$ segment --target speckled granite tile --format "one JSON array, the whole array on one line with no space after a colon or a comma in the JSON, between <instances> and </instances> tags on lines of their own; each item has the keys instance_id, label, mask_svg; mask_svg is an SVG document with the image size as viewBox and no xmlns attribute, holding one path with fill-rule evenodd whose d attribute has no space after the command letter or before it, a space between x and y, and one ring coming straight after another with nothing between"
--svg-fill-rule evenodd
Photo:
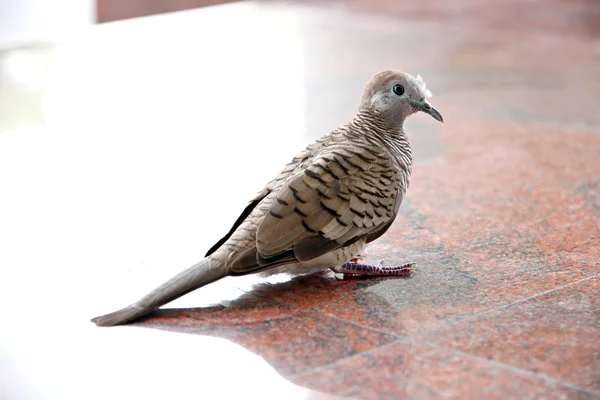
<instances>
[{"instance_id":1,"label":"speckled granite tile","mask_svg":"<svg viewBox=\"0 0 600 400\"><path fill-rule=\"evenodd\" d=\"M387 235L370 246L368 259L374 261L384 257L388 263L417 262L417 272L409 279L392 279L384 278L338 281L330 277L299 278L283 284L258 286L252 291L256 294L295 305L315 309L340 318L403 335L419 335L503 304L507 304L597 273L600 242L599 213L592 207L590 199L560 185L550 188L528 188L526 182L514 187L506 177L506 195L475 188L467 195L458 194L433 198L420 202L419 197L426 196L426 190L417 187L403 208L403 214ZM420 181L434 180L438 191L444 191L443 178L426 178ZM510 163L492 155L486 162ZM465 179L481 179L475 172ZM556 209L548 206L550 200L557 202ZM465 166L460 175L468 173ZM457 182L457 178L445 182Z\"/></svg>"},{"instance_id":2,"label":"speckled granite tile","mask_svg":"<svg viewBox=\"0 0 600 400\"><path fill-rule=\"evenodd\" d=\"M600 254L600 213L597 207L597 184L600 173L600 136L592 132L574 130L567 132L532 123L487 123L479 118L453 121L452 133L443 128L437 135L443 143L436 152L421 151L430 155L415 161L413 180L399 217L388 233L369 246L367 259L373 262L382 257L390 264L417 261L417 272L409 279L373 279L340 284L323 278L314 279L315 289L299 280L276 287L257 287L254 293L300 306L313 308L338 317L404 335L419 335L503 304L507 304L597 273ZM458 116L461 106L448 104L448 109ZM316 295L317 290L324 290L326 294Z\"/></svg>"},{"instance_id":3,"label":"speckled granite tile","mask_svg":"<svg viewBox=\"0 0 600 400\"><path fill-rule=\"evenodd\" d=\"M235 300L215 307L192 309L162 309L134 325L178 332L207 335L228 339L240 345L262 357L284 377L304 372L335 361L395 341L395 337L329 318L316 313L277 303L251 295L245 295Z\"/></svg>"},{"instance_id":4,"label":"speckled granite tile","mask_svg":"<svg viewBox=\"0 0 600 400\"><path fill-rule=\"evenodd\" d=\"M595 399L595 394L564 385L556 381L537 378L532 375L501 366L492 365L488 362L419 343L398 343L391 346L352 358L341 363L298 377L294 383L311 388L326 391L341 396L350 396L366 399L437 399L441 398L472 399L480 398L491 399Z\"/></svg>"},{"instance_id":5,"label":"speckled granite tile","mask_svg":"<svg viewBox=\"0 0 600 400\"><path fill-rule=\"evenodd\" d=\"M1 182L3 187L0 261L6 309L2 315L19 323L3 325L1 345L9 373L19 390L40 392L35 398L107 398L116 386L121 394L143 392L145 398L165 398L171 386L194 398L198 385L193 366L213 371L215 359L226 359L221 369L201 376L218 392L229 378L227 363L240 367L244 352L213 350L214 339L124 327L98 330L88 322L96 310L142 289L149 275L173 271L198 257L228 229L239 207L304 145L349 120L355 112L363 85L374 72L393 67L424 76L446 121L443 125L419 115L406 122L415 157L413 180L399 218L387 234L371 246L366 260L386 259L388 263L417 261L417 270L413 277L335 280L332 276L303 277L281 284L256 286L253 292L280 303L250 297L220 307L160 311L139 326L226 338L265 358L281 375L323 391L366 398L588 398L596 393L597 292L591 281L493 312L489 310L598 274L600 254L600 113L599 1L513 0L402 1L372 0L302 1L318 8L252 2L101 25L40 57L25 49L2 54L0 98ZM224 159L224 151L246 168L225 171L231 185L213 170ZM231 93L220 84L239 74L241 59L246 79L235 84L240 100L230 107ZM257 362L247 362L246 385L265 377ZM137 383L161 379L163 393ZM250 398L267 390L240 385ZM411 335L417 342L399 344L397 335ZM426 347L425 339L454 349ZM557 379L595 390L584 392Z\"/></svg>"},{"instance_id":6,"label":"speckled granite tile","mask_svg":"<svg viewBox=\"0 0 600 400\"><path fill-rule=\"evenodd\" d=\"M541 373L554 378L573 383L600 393L600 278L596 277L514 305L491 312L477 318L427 336L426 339L437 344L490 360L508 364L537 373Z\"/></svg>"}]
</instances>

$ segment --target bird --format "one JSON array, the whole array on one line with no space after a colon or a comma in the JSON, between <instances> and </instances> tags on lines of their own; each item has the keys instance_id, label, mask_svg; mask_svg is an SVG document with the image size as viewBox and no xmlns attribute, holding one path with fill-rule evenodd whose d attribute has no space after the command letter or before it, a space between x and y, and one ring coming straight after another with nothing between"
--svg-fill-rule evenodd
<instances>
[{"instance_id":1,"label":"bird","mask_svg":"<svg viewBox=\"0 0 600 400\"><path fill-rule=\"evenodd\" d=\"M210 248L202 260L176 275L136 302L120 310L91 319L97 326L110 326L127 324L194 290L228 276L237 276L258 273L264 276L281 273L300 275L332 270L338 273L363 276L402 275L413 270L414 263L384 267L383 260L373 266L358 261L367 245L383 235L393 224L410 183L413 163L411 147L403 125L408 116L422 112L443 123L442 115L430 104L431 93L420 75L416 77L398 70L386 70L377 73L369 79L362 94L357 112L350 122L319 138L294 157L248 204L226 235Z\"/></svg>"}]
</instances>

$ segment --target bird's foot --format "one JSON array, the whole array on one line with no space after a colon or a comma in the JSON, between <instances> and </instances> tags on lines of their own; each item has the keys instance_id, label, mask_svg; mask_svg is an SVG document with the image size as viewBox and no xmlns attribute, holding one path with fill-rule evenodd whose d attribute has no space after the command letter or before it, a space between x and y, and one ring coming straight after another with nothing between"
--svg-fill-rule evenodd
<instances>
[{"instance_id":1,"label":"bird's foot","mask_svg":"<svg viewBox=\"0 0 600 400\"><path fill-rule=\"evenodd\" d=\"M337 273L341 273L345 276L409 276L414 270L416 263L408 263L396 266L384 266L384 260L380 260L376 265L370 265L362 263L352 262L357 259L363 259L359 257L355 257L348 262L338 267L331 269Z\"/></svg>"}]
</instances>

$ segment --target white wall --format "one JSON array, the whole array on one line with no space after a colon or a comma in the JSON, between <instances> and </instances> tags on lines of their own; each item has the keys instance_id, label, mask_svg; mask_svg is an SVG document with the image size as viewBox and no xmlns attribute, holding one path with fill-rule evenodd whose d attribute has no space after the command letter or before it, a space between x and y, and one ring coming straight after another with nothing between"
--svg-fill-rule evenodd
<instances>
[{"instance_id":1,"label":"white wall","mask_svg":"<svg viewBox=\"0 0 600 400\"><path fill-rule=\"evenodd\" d=\"M55 41L75 33L80 29L94 23L96 18L95 0L0 0L0 50L39 42Z\"/></svg>"}]
</instances>

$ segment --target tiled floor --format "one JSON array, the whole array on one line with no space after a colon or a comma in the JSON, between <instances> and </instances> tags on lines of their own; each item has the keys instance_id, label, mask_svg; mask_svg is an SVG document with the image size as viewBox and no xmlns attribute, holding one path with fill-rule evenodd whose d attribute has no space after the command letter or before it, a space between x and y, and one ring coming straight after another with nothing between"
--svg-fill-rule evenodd
<instances>
[{"instance_id":1,"label":"tiled floor","mask_svg":"<svg viewBox=\"0 0 600 400\"><path fill-rule=\"evenodd\" d=\"M292 2L244 2L96 26L63 44L0 53L0 302L4 321L0 333L0 398L228 398L273 399L350 397L363 399L514 398L600 399L600 33L596 21L600 11L597 1L521 1L389 2L381 1ZM368 258L398 262L417 261L417 272L410 278L338 279L330 274L295 278L229 278L191 293L135 325L100 330L88 319L129 303L197 259L226 231L248 199L303 146L352 117L365 81L376 71L395 67L423 75L446 122L442 125L424 116L413 117L407 125L415 157L413 180L399 218L387 234L369 247ZM227 165L214 172L213 164Z\"/></svg>"}]
</instances>

